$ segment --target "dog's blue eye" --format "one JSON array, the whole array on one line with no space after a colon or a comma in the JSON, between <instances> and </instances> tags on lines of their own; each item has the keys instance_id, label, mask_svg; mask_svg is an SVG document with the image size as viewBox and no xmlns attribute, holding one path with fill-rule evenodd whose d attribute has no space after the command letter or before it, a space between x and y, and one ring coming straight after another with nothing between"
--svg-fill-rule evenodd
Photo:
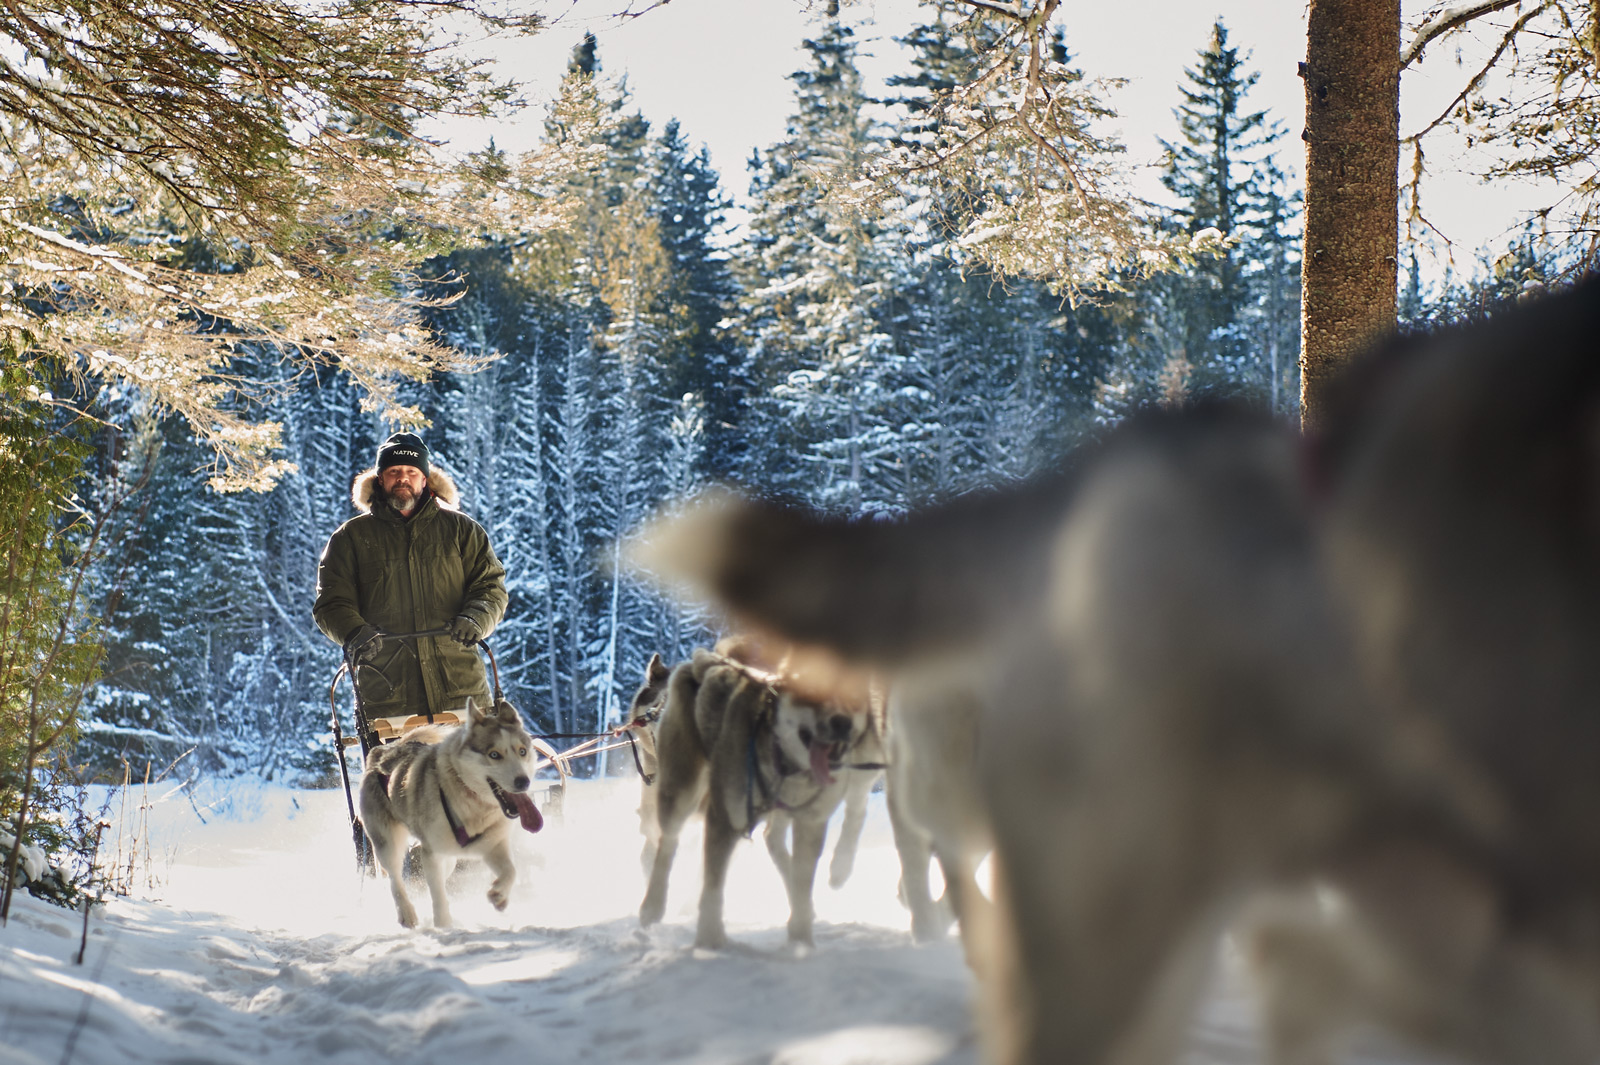
<instances>
[{"instance_id":1,"label":"dog's blue eye","mask_svg":"<svg viewBox=\"0 0 1600 1065\"><path fill-rule=\"evenodd\" d=\"M525 747L518 750L519 757L527 757L527 750Z\"/></svg>"},{"instance_id":2,"label":"dog's blue eye","mask_svg":"<svg viewBox=\"0 0 1600 1065\"><path fill-rule=\"evenodd\" d=\"M497 750L492 750L488 752L488 757L492 760L499 760L502 758L502 754Z\"/></svg>"}]
</instances>

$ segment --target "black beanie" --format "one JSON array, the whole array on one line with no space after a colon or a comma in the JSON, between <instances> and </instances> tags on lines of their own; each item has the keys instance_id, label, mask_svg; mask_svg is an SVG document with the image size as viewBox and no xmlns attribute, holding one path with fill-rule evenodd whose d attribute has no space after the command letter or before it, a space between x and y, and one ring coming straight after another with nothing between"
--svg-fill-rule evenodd
<instances>
[{"instance_id":1,"label":"black beanie","mask_svg":"<svg viewBox=\"0 0 1600 1065\"><path fill-rule=\"evenodd\" d=\"M426 477L429 471L429 452L422 440L415 434L402 432L394 434L378 447L376 468L380 471L390 466L407 465L420 469Z\"/></svg>"}]
</instances>

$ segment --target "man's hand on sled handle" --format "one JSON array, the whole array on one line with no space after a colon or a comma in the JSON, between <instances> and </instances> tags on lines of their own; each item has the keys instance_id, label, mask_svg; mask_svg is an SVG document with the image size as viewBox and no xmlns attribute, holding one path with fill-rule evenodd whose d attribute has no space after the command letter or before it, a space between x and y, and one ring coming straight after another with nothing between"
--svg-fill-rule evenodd
<instances>
[{"instance_id":1,"label":"man's hand on sled handle","mask_svg":"<svg viewBox=\"0 0 1600 1065\"><path fill-rule=\"evenodd\" d=\"M369 624L363 624L347 638L345 648L349 661L354 665L358 665L375 657L383 644L384 636L376 627Z\"/></svg>"},{"instance_id":2,"label":"man's hand on sled handle","mask_svg":"<svg viewBox=\"0 0 1600 1065\"><path fill-rule=\"evenodd\" d=\"M448 629L449 636L456 642L466 646L476 645L482 637L482 631L477 622L471 618L464 615L457 615L449 622Z\"/></svg>"}]
</instances>

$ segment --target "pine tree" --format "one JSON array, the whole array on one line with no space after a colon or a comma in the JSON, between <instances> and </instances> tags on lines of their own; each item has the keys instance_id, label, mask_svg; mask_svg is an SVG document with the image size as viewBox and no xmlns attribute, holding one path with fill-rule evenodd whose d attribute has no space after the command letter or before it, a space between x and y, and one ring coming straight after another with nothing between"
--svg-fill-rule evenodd
<instances>
[{"instance_id":1,"label":"pine tree","mask_svg":"<svg viewBox=\"0 0 1600 1065\"><path fill-rule=\"evenodd\" d=\"M370 460L377 419L360 410L357 394L346 382L331 382L321 389L288 394L268 412L283 424L286 454L296 467L272 493L219 494L206 487L192 472L207 458L204 447L173 424L124 413L123 423L142 424L159 445L150 482L139 497L138 519L119 534L118 554L101 569L99 587L110 592L106 610L107 669L89 709L79 753L95 770L116 772L122 759L158 773L184 752L206 773L250 773L299 784L326 775L329 747L318 739L328 727L328 682L340 662L339 651L309 624L317 558L330 531L351 515L350 477Z\"/></svg>"},{"instance_id":2,"label":"pine tree","mask_svg":"<svg viewBox=\"0 0 1600 1065\"><path fill-rule=\"evenodd\" d=\"M719 247L729 203L705 147L692 153L677 121L671 120L657 140L652 161L653 210L667 265L667 279L660 297L669 332L662 339L661 355L668 397L697 396L703 408L704 445L697 450L698 472L715 480L731 476L741 463L743 422L748 398L746 384L739 375L736 340L722 324L733 312L737 291L726 252Z\"/></svg>"},{"instance_id":3,"label":"pine tree","mask_svg":"<svg viewBox=\"0 0 1600 1065\"><path fill-rule=\"evenodd\" d=\"M1184 271L1155 281L1153 287L1166 289L1169 354L1188 368L1187 388L1281 392L1284 380L1280 371L1298 351L1284 351L1293 332L1284 315L1296 292L1297 258L1292 234L1297 198L1285 190L1286 180L1272 156L1283 129L1263 111L1248 111L1244 99L1260 75L1247 71L1237 48L1229 46L1226 29L1219 20L1196 66L1185 70L1187 85L1179 87L1185 102L1175 111L1181 139L1162 143L1167 155L1162 182L1178 198L1174 223L1188 236L1215 231L1230 241Z\"/></svg>"},{"instance_id":4,"label":"pine tree","mask_svg":"<svg viewBox=\"0 0 1600 1065\"><path fill-rule=\"evenodd\" d=\"M717 285L697 289L713 264L708 228L719 210L706 160L688 161L675 129L665 148L652 144L645 119L629 110L624 89L600 77L598 51L588 40L577 48L546 128L553 139L582 139L571 147L592 162L569 175L567 193L575 209L566 228L531 237L519 260L537 292L557 309L560 342L541 346L539 378L549 397L543 434L549 624L558 632L549 659L551 712L563 731L605 727L635 685L637 671L652 650L665 602L602 558L658 504L668 489L667 457L687 443L670 440L675 401L668 397L693 353L692 338L715 327ZM660 195L666 187L676 189L680 200L669 212Z\"/></svg>"},{"instance_id":5,"label":"pine tree","mask_svg":"<svg viewBox=\"0 0 1600 1065\"><path fill-rule=\"evenodd\" d=\"M905 206L897 221L907 229L908 258L894 284L891 332L910 372L901 393L906 403L906 491L909 499L921 501L1024 474L1071 443L1088 421L1092 395L1122 340L1105 315L1089 303L1067 308L1040 283L1019 278L1000 285L953 238L964 212L986 195L976 171L954 174L937 170L907 175L902 184ZM901 42L910 50L911 72L890 80L903 115L891 138L892 144L914 145L937 131L939 102L974 74L995 27L978 20L956 20L957 4L938 6L932 21L914 28ZM1051 62L1062 71L1071 71L1060 35L1051 40Z\"/></svg>"},{"instance_id":6,"label":"pine tree","mask_svg":"<svg viewBox=\"0 0 1600 1065\"><path fill-rule=\"evenodd\" d=\"M51 400L66 382L61 363L16 346L17 337L0 337L0 448L6 456L0 475L6 506L0 510L0 544L4 545L4 564L0 568L0 828L7 838L0 852L0 924L7 918L22 841L41 842L50 822L37 812L54 808L44 771L53 750L70 742L79 727L78 710L101 665L103 646L84 583L102 549L106 523L95 519L123 500L125 485L112 478L80 497L78 492L90 455L86 421L64 417Z\"/></svg>"},{"instance_id":7,"label":"pine tree","mask_svg":"<svg viewBox=\"0 0 1600 1065\"><path fill-rule=\"evenodd\" d=\"M810 65L795 73L796 110L789 120L785 138L761 159L752 185L751 238L742 262L747 277L741 313L761 408L762 452L753 455L744 476L766 489L785 492L828 507L856 510L901 499L895 410L903 365L882 325L897 252L881 227L863 222L848 209L827 199L820 175L854 168L879 143L880 133L866 113L867 101L855 63L854 31L840 21L837 4L830 4L819 35L804 42Z\"/></svg>"}]
</instances>

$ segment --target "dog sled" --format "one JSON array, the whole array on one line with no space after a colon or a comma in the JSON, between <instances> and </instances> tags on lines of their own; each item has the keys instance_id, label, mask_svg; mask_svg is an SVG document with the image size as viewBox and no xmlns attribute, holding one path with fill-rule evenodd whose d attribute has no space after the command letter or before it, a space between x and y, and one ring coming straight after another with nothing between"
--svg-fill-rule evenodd
<instances>
[{"instance_id":1,"label":"dog sled","mask_svg":"<svg viewBox=\"0 0 1600 1065\"><path fill-rule=\"evenodd\" d=\"M461 715L449 710L397 716L368 715L363 706L359 684L355 684L352 664L347 655L330 681L329 696L335 758L339 766L359 869L370 875L376 866L362 821L357 813L346 758L349 747L359 746L363 766L374 748L403 740L417 729L429 725L465 725ZM531 737L532 746L540 755L533 772L553 766L560 780L547 791L546 806L557 805L570 775L572 759L596 755L626 746L633 748L635 764L641 763L634 735L621 728L603 733L565 733ZM345 735L338 702L338 686L345 676L351 676L354 734ZM474 646L488 657L495 705L505 700L495 657L487 641L479 639ZM428 637L448 636L448 629L439 628L406 634L382 634L382 638L408 641ZM576 738L583 741L565 750L557 750L547 740Z\"/></svg>"}]
</instances>

